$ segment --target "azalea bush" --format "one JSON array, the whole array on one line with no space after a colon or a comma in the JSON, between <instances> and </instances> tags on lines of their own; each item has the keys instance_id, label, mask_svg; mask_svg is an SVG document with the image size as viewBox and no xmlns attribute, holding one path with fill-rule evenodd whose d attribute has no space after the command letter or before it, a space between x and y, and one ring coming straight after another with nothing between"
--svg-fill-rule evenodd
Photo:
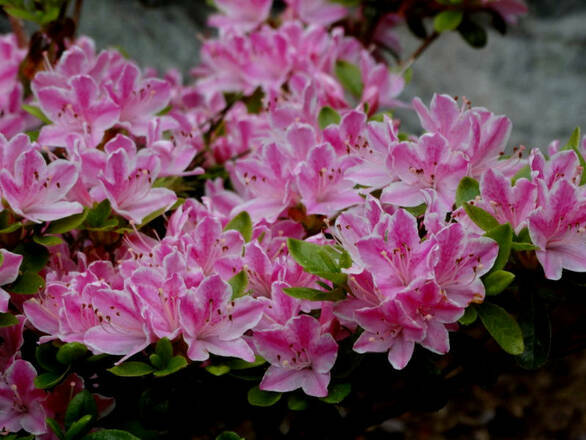
<instances>
[{"instance_id":1,"label":"azalea bush","mask_svg":"<svg viewBox=\"0 0 586 440\"><path fill-rule=\"evenodd\" d=\"M184 438L198 434L240 439L233 431L246 420L255 420L258 438L270 438L286 416L292 438L360 434L366 427L407 410L441 408L453 390L471 383L490 383L502 370L540 368L549 358L582 348L586 251L585 140L577 129L567 142L553 141L544 149L509 148L511 120L460 98L437 94L429 102L400 100L415 61L443 32L456 31L473 47L485 44L487 24L502 32L527 10L522 0L338 1L287 0L280 8L270 0L217 0L209 22L217 31L204 42L199 61L187 85L177 71L143 70L116 49L97 51L91 38L75 35L82 2L1 0L15 31L0 38L0 193L3 201L0 216L0 426L6 438L81 439ZM396 26L408 26L422 43L414 54L402 56ZM404 133L394 111L416 111L422 134ZM34 21L38 30L28 38L19 20Z\"/></svg>"}]
</instances>

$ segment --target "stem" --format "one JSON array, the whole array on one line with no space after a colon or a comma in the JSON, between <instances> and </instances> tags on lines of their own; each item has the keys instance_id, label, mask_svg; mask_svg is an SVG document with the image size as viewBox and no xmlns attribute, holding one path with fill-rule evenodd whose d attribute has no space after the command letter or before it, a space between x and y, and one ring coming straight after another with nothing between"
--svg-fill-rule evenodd
<instances>
[{"instance_id":1,"label":"stem","mask_svg":"<svg viewBox=\"0 0 586 440\"><path fill-rule=\"evenodd\" d=\"M9 21L11 25L13 33L14 33L17 39L18 47L23 48L27 47L28 43L28 39L25 31L22 25L21 20L8 14Z\"/></svg>"},{"instance_id":2,"label":"stem","mask_svg":"<svg viewBox=\"0 0 586 440\"><path fill-rule=\"evenodd\" d=\"M440 35L438 32L434 31L433 33L426 37L422 43L413 53L407 60L406 62L402 63L402 71L406 71L422 54Z\"/></svg>"},{"instance_id":3,"label":"stem","mask_svg":"<svg viewBox=\"0 0 586 440\"><path fill-rule=\"evenodd\" d=\"M83 0L76 0L74 5L73 20L75 24L75 30L77 31L79 24L83 4Z\"/></svg>"}]
</instances>

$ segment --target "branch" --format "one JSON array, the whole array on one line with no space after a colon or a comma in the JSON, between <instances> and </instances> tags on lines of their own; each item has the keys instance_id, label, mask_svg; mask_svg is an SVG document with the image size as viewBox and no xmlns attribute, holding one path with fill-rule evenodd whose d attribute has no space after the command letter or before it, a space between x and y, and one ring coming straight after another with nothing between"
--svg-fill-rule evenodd
<instances>
[{"instance_id":1,"label":"branch","mask_svg":"<svg viewBox=\"0 0 586 440\"><path fill-rule=\"evenodd\" d=\"M21 20L8 14L9 21L12 28L13 33L14 33L17 39L17 43L19 48L26 48L28 45L28 38L22 24Z\"/></svg>"},{"instance_id":2,"label":"branch","mask_svg":"<svg viewBox=\"0 0 586 440\"><path fill-rule=\"evenodd\" d=\"M406 71L422 54L440 35L437 31L435 31L425 38L425 39L422 43L404 63L402 63L402 71Z\"/></svg>"}]
</instances>

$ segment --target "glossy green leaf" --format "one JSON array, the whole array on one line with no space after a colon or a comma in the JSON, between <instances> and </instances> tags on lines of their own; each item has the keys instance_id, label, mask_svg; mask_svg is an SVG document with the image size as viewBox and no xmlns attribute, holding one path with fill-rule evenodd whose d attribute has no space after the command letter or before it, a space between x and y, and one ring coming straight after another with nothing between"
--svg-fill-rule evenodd
<instances>
[{"instance_id":1,"label":"glossy green leaf","mask_svg":"<svg viewBox=\"0 0 586 440\"><path fill-rule=\"evenodd\" d=\"M66 429L67 429L84 416L89 415L90 417L97 418L98 414L97 405L93 396L88 390L83 390L79 392L72 398L67 407L64 420Z\"/></svg>"},{"instance_id":2,"label":"glossy green leaf","mask_svg":"<svg viewBox=\"0 0 586 440\"><path fill-rule=\"evenodd\" d=\"M72 343L67 343L60 347L57 353L56 357L57 361L63 364L68 365L84 357L88 354L88 350L84 344L77 342L70 342Z\"/></svg>"},{"instance_id":3,"label":"glossy green leaf","mask_svg":"<svg viewBox=\"0 0 586 440\"><path fill-rule=\"evenodd\" d=\"M499 246L499 251L496 259L490 272L493 272L504 268L509 259L512 246L513 231L509 223L499 226L486 233L485 236L491 238L497 242Z\"/></svg>"},{"instance_id":4,"label":"glossy green leaf","mask_svg":"<svg viewBox=\"0 0 586 440\"><path fill-rule=\"evenodd\" d=\"M256 406L263 407L267 407L271 406L275 404L281 399L282 393L267 391L259 390L261 389L257 386L250 389L247 396L249 404Z\"/></svg>"},{"instance_id":5,"label":"glossy green leaf","mask_svg":"<svg viewBox=\"0 0 586 440\"><path fill-rule=\"evenodd\" d=\"M232 431L225 431L218 435L215 440L246 440L242 437L241 437L236 433Z\"/></svg>"},{"instance_id":6,"label":"glossy green leaf","mask_svg":"<svg viewBox=\"0 0 586 440\"><path fill-rule=\"evenodd\" d=\"M64 440L65 439L65 435L62 430L60 425L59 424L55 419L51 418L46 418L46 423L51 430L60 440Z\"/></svg>"},{"instance_id":7,"label":"glossy green leaf","mask_svg":"<svg viewBox=\"0 0 586 440\"><path fill-rule=\"evenodd\" d=\"M522 307L519 319L519 323L523 336L525 350L517 358L517 362L522 368L534 370L543 366L547 361L549 357L551 346L551 325L549 315L546 307L542 300L532 291L523 291L521 297L521 301Z\"/></svg>"},{"instance_id":8,"label":"glossy green leaf","mask_svg":"<svg viewBox=\"0 0 586 440\"><path fill-rule=\"evenodd\" d=\"M105 198L105 200L97 204L93 207L87 211L87 215L85 221L87 225L92 228L100 228L106 226L106 222L111 213L111 208L109 200Z\"/></svg>"},{"instance_id":9,"label":"glossy green leaf","mask_svg":"<svg viewBox=\"0 0 586 440\"><path fill-rule=\"evenodd\" d=\"M39 272L47 264L49 257L49 251L43 246L30 241L26 243L22 243L16 246L13 252L24 256L20 268L20 272Z\"/></svg>"},{"instance_id":10,"label":"glossy green leaf","mask_svg":"<svg viewBox=\"0 0 586 440\"><path fill-rule=\"evenodd\" d=\"M164 369L155 371L153 374L157 377L162 377L167 376L176 372L184 368L188 365L186 358L181 355L176 355L170 359L167 365Z\"/></svg>"},{"instance_id":11,"label":"glossy green leaf","mask_svg":"<svg viewBox=\"0 0 586 440\"><path fill-rule=\"evenodd\" d=\"M458 320L459 323L463 325L471 325L477 320L478 314L475 307L471 306L468 306L465 311L464 315Z\"/></svg>"},{"instance_id":12,"label":"glossy green leaf","mask_svg":"<svg viewBox=\"0 0 586 440\"><path fill-rule=\"evenodd\" d=\"M34 382L35 386L40 389L47 389L52 388L60 383L65 377L69 370L68 368L61 373L49 372L43 373L34 378Z\"/></svg>"},{"instance_id":13,"label":"glossy green leaf","mask_svg":"<svg viewBox=\"0 0 586 440\"><path fill-rule=\"evenodd\" d=\"M466 202L473 200L480 195L479 183L475 179L465 176L460 182L457 188L456 193L456 197L455 201L456 207L460 207Z\"/></svg>"},{"instance_id":14,"label":"glossy green leaf","mask_svg":"<svg viewBox=\"0 0 586 440\"><path fill-rule=\"evenodd\" d=\"M0 313L0 328L13 326L14 325L18 324L18 319L13 315L9 313Z\"/></svg>"},{"instance_id":15,"label":"glossy green leaf","mask_svg":"<svg viewBox=\"0 0 586 440\"><path fill-rule=\"evenodd\" d=\"M38 244L48 247L55 246L63 243L64 242L62 238L58 236L44 235L46 236L35 236L33 237L33 241Z\"/></svg>"},{"instance_id":16,"label":"glossy green leaf","mask_svg":"<svg viewBox=\"0 0 586 440\"><path fill-rule=\"evenodd\" d=\"M75 421L67 431L65 435L65 440L74 440L80 436L86 433L90 430L91 426L91 422L93 421L94 417L88 414Z\"/></svg>"},{"instance_id":17,"label":"glossy green leaf","mask_svg":"<svg viewBox=\"0 0 586 440\"><path fill-rule=\"evenodd\" d=\"M64 218L51 222L46 231L47 233L54 234L62 234L70 231L80 227L86 219L88 215L88 211L86 208L82 213L73 215L68 217Z\"/></svg>"},{"instance_id":18,"label":"glossy green leaf","mask_svg":"<svg viewBox=\"0 0 586 440\"><path fill-rule=\"evenodd\" d=\"M225 226L224 230L236 230L240 232L246 242L249 242L252 237L252 229L253 227L251 219L248 213L244 211L240 213L235 217Z\"/></svg>"},{"instance_id":19,"label":"glossy green leaf","mask_svg":"<svg viewBox=\"0 0 586 440\"><path fill-rule=\"evenodd\" d=\"M292 410L293 411L301 411L307 409L308 405L308 400L303 397L297 394L293 394L288 398L287 403L288 409Z\"/></svg>"},{"instance_id":20,"label":"glossy green leaf","mask_svg":"<svg viewBox=\"0 0 586 440\"><path fill-rule=\"evenodd\" d=\"M51 124L52 122L43 112L38 106L35 106L26 104L22 104L21 107L23 110L40 120L44 123L47 124Z\"/></svg>"},{"instance_id":21,"label":"glossy green leaf","mask_svg":"<svg viewBox=\"0 0 586 440\"><path fill-rule=\"evenodd\" d=\"M27 271L21 274L14 283L3 287L11 293L29 295L36 294L40 289L44 287L45 283L44 279L35 272Z\"/></svg>"},{"instance_id":22,"label":"glossy green leaf","mask_svg":"<svg viewBox=\"0 0 586 440\"><path fill-rule=\"evenodd\" d=\"M489 231L499 226L499 222L489 213L483 209L476 206L470 203L464 203L462 206L469 217L472 221L482 229L486 231Z\"/></svg>"},{"instance_id":23,"label":"glossy green leaf","mask_svg":"<svg viewBox=\"0 0 586 440\"><path fill-rule=\"evenodd\" d=\"M321 291L321 290L303 287L293 287L291 288L283 288L283 290L286 294L295 298L308 300L315 301L337 301L345 299L346 295L343 291L339 289L335 289L331 291Z\"/></svg>"},{"instance_id":24,"label":"glossy green leaf","mask_svg":"<svg viewBox=\"0 0 586 440\"><path fill-rule=\"evenodd\" d=\"M206 367L205 366L206 371L215 376L222 376L230 372L230 368L229 366L224 364L219 364L221 365L210 365Z\"/></svg>"},{"instance_id":25,"label":"glossy green leaf","mask_svg":"<svg viewBox=\"0 0 586 440\"><path fill-rule=\"evenodd\" d=\"M517 180L524 178L530 180L531 176L531 169L529 165L527 165L523 167L513 176L512 181L512 185L516 184Z\"/></svg>"},{"instance_id":26,"label":"glossy green leaf","mask_svg":"<svg viewBox=\"0 0 586 440\"><path fill-rule=\"evenodd\" d=\"M135 361L129 361L108 369L109 372L118 376L125 377L137 377L146 375L152 373L154 370L154 368L147 364L143 362Z\"/></svg>"},{"instance_id":27,"label":"glossy green leaf","mask_svg":"<svg viewBox=\"0 0 586 440\"><path fill-rule=\"evenodd\" d=\"M458 30L461 36L471 47L476 48L481 48L485 46L487 42L488 37L486 31L483 27L476 23L472 21L468 20L463 20L458 27Z\"/></svg>"},{"instance_id":28,"label":"glossy green leaf","mask_svg":"<svg viewBox=\"0 0 586 440\"><path fill-rule=\"evenodd\" d=\"M320 111L318 117L318 121L320 129L324 129L328 126L332 124L336 125L340 123L341 118L339 114L335 110L328 106L324 106Z\"/></svg>"},{"instance_id":29,"label":"glossy green leaf","mask_svg":"<svg viewBox=\"0 0 586 440\"><path fill-rule=\"evenodd\" d=\"M484 277L483 282L485 286L486 296L492 296L500 294L503 291L514 281L515 277L513 273L507 271L501 270L497 270L493 272Z\"/></svg>"},{"instance_id":30,"label":"glossy green leaf","mask_svg":"<svg viewBox=\"0 0 586 440\"><path fill-rule=\"evenodd\" d=\"M571 136L567 144L563 149L571 149L575 152L578 157L581 166L583 171L581 176L580 185L584 185L586 182L586 160L580 147L581 136L581 132L580 127L576 127Z\"/></svg>"},{"instance_id":31,"label":"glossy green leaf","mask_svg":"<svg viewBox=\"0 0 586 440\"><path fill-rule=\"evenodd\" d=\"M512 250L517 251L532 251L537 250L540 248L532 243L518 242L513 241L511 247L512 245Z\"/></svg>"},{"instance_id":32,"label":"glossy green leaf","mask_svg":"<svg viewBox=\"0 0 586 440\"><path fill-rule=\"evenodd\" d=\"M351 383L341 383L333 386L328 390L328 396L320 399L327 403L333 404L337 404L341 402L350 394L351 390Z\"/></svg>"},{"instance_id":33,"label":"glossy green leaf","mask_svg":"<svg viewBox=\"0 0 586 440\"><path fill-rule=\"evenodd\" d=\"M256 354L254 362L248 362L244 360L238 358L234 358L228 359L225 363L229 366L231 370L244 370L257 367L266 363L265 359Z\"/></svg>"},{"instance_id":34,"label":"glossy green leaf","mask_svg":"<svg viewBox=\"0 0 586 440\"><path fill-rule=\"evenodd\" d=\"M360 68L353 64L343 60L337 60L335 67L335 74L345 90L349 91L355 98L361 98L363 87Z\"/></svg>"},{"instance_id":35,"label":"glossy green leaf","mask_svg":"<svg viewBox=\"0 0 586 440\"><path fill-rule=\"evenodd\" d=\"M56 349L50 342L43 344L37 346L35 352L35 358L38 364L44 369L52 372L61 374L64 368L63 364L59 363L56 359Z\"/></svg>"},{"instance_id":36,"label":"glossy green leaf","mask_svg":"<svg viewBox=\"0 0 586 440\"><path fill-rule=\"evenodd\" d=\"M165 337L158 340L156 344L155 351L160 358L164 366L166 366L173 356L173 348L172 344L168 338Z\"/></svg>"},{"instance_id":37,"label":"glossy green leaf","mask_svg":"<svg viewBox=\"0 0 586 440\"><path fill-rule=\"evenodd\" d=\"M248 285L248 274L243 270L228 280L228 282L232 289L232 300L243 296L246 294L246 289Z\"/></svg>"},{"instance_id":38,"label":"glossy green leaf","mask_svg":"<svg viewBox=\"0 0 586 440\"><path fill-rule=\"evenodd\" d=\"M425 214L427 208L427 204L426 203L422 203L422 204L416 206L408 207L403 207L401 208L408 212L415 217L419 217Z\"/></svg>"},{"instance_id":39,"label":"glossy green leaf","mask_svg":"<svg viewBox=\"0 0 586 440\"><path fill-rule=\"evenodd\" d=\"M15 222L1 229L0 230L0 234L6 234L14 232L22 227L24 225L20 222Z\"/></svg>"},{"instance_id":40,"label":"glossy green leaf","mask_svg":"<svg viewBox=\"0 0 586 440\"><path fill-rule=\"evenodd\" d=\"M444 10L435 16L433 24L434 28L437 32L442 32L455 30L460 24L463 18L463 12L454 10Z\"/></svg>"},{"instance_id":41,"label":"glossy green leaf","mask_svg":"<svg viewBox=\"0 0 586 440\"><path fill-rule=\"evenodd\" d=\"M82 440L140 440L139 438L126 431L119 430L113 429L106 429L94 432L84 436Z\"/></svg>"},{"instance_id":42,"label":"glossy green leaf","mask_svg":"<svg viewBox=\"0 0 586 440\"><path fill-rule=\"evenodd\" d=\"M477 310L481 321L489 333L504 351L513 355L518 355L524 352L524 346L523 335L517 322L506 310L499 306L491 303L483 303L478 306Z\"/></svg>"}]
</instances>

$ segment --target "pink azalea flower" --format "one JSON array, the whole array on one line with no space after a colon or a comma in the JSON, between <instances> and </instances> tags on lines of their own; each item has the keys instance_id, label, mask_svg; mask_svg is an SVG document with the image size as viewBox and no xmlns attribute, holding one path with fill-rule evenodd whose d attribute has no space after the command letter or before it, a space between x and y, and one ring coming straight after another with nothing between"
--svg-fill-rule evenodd
<instances>
[{"instance_id":1,"label":"pink azalea flower","mask_svg":"<svg viewBox=\"0 0 586 440\"><path fill-rule=\"evenodd\" d=\"M433 250L436 245L432 240L420 241L416 218L401 209L392 215L385 231L377 231L376 235L359 240L356 245L366 269L372 273L378 287L387 295L391 297L414 281L420 279L432 279Z\"/></svg>"},{"instance_id":2,"label":"pink azalea flower","mask_svg":"<svg viewBox=\"0 0 586 440\"><path fill-rule=\"evenodd\" d=\"M348 12L346 8L340 5L336 5L331 3L326 0L285 0L289 8L286 13L299 18L305 23L323 26L327 26L335 22L340 20L346 16Z\"/></svg>"},{"instance_id":3,"label":"pink azalea flower","mask_svg":"<svg viewBox=\"0 0 586 440\"><path fill-rule=\"evenodd\" d=\"M270 11L272 4L272 0L217 0L214 4L220 10L221 14L214 14L209 17L207 25L217 27L224 31L228 29L232 29L241 32L247 32L252 30L257 27L269 17Z\"/></svg>"},{"instance_id":4,"label":"pink azalea flower","mask_svg":"<svg viewBox=\"0 0 586 440\"><path fill-rule=\"evenodd\" d=\"M485 294L485 289L480 277L491 269L498 254L498 246L496 242L486 237L477 237L469 236L463 226L457 223L451 224L440 231L431 239L437 243L435 254L434 274L436 283L440 286L447 299L459 307L466 307L472 302L482 302Z\"/></svg>"},{"instance_id":5,"label":"pink azalea flower","mask_svg":"<svg viewBox=\"0 0 586 440\"><path fill-rule=\"evenodd\" d=\"M466 176L467 168L467 161L461 153L450 151L445 138L437 134L424 134L416 144L400 143L391 152L392 164L391 168L401 180L392 183L384 189L380 199L384 203L391 203L401 206L416 206L425 202L425 189L432 189L436 191L439 205L443 212L451 211L455 198L456 189L462 177Z\"/></svg>"},{"instance_id":6,"label":"pink azalea flower","mask_svg":"<svg viewBox=\"0 0 586 440\"><path fill-rule=\"evenodd\" d=\"M255 335L258 331L272 328L280 328L288 323L292 319L299 315L302 309L302 301L286 294L282 288L292 287L287 283L279 281L275 281L271 285L270 295L257 298L264 306L264 312L262 317L258 324L254 327Z\"/></svg>"},{"instance_id":7,"label":"pink azalea flower","mask_svg":"<svg viewBox=\"0 0 586 440\"><path fill-rule=\"evenodd\" d=\"M355 158L338 158L332 147L327 144L315 146L310 152L305 167L301 167L297 179L297 183L301 197L301 202L305 205L308 214L321 214L330 216L347 207L362 201L352 182L344 178L345 170L356 163Z\"/></svg>"},{"instance_id":8,"label":"pink azalea flower","mask_svg":"<svg viewBox=\"0 0 586 440\"><path fill-rule=\"evenodd\" d=\"M145 136L148 131L149 121L160 111L168 105L171 95L171 86L167 81L154 78L148 78L142 79L140 69L133 63L126 63L119 76L112 82L105 83L105 88L113 102L119 107L120 113L118 121L119 125L127 129L136 136Z\"/></svg>"},{"instance_id":9,"label":"pink azalea flower","mask_svg":"<svg viewBox=\"0 0 586 440\"><path fill-rule=\"evenodd\" d=\"M412 286L397 295L397 299L420 326L425 329L425 337L419 342L422 346L438 354L446 354L449 350L449 336L445 324L455 323L464 313L465 309L449 301L441 291L440 287L433 281L427 281L418 285Z\"/></svg>"},{"instance_id":10,"label":"pink azalea flower","mask_svg":"<svg viewBox=\"0 0 586 440\"><path fill-rule=\"evenodd\" d=\"M557 280L561 278L563 269L579 272L586 272L586 200L583 187L575 187L566 180L558 180L549 191L545 186L544 182L540 182L544 203L534 212L529 217L528 222L529 232L533 243L540 248L536 253L538 259L542 266L548 279Z\"/></svg>"},{"instance_id":11,"label":"pink azalea flower","mask_svg":"<svg viewBox=\"0 0 586 440\"><path fill-rule=\"evenodd\" d=\"M308 315L301 315L291 319L285 326L254 332L254 342L258 353L271 364L260 383L261 390L284 392L302 388L305 393L312 396L321 397L327 396L328 392L327 388L330 380L330 371L336 359L338 346L330 333L323 333L319 321Z\"/></svg>"},{"instance_id":12,"label":"pink azalea flower","mask_svg":"<svg viewBox=\"0 0 586 440\"><path fill-rule=\"evenodd\" d=\"M38 151L30 150L19 155L14 164L14 172L10 173L8 169L0 170L0 188L4 197L13 211L29 220L39 223L43 221L51 221L82 212L83 207L78 203L63 200L76 181L78 174L74 164L62 159L56 160L47 165L42 155Z\"/></svg>"},{"instance_id":13,"label":"pink azalea flower","mask_svg":"<svg viewBox=\"0 0 586 440\"><path fill-rule=\"evenodd\" d=\"M364 330L354 345L354 351L359 353L374 352L388 352L388 360L395 369L401 369L405 367L411 358L416 342L421 342L425 336L425 328L409 315L399 300L395 299L390 299L377 306L356 310L354 314L356 321Z\"/></svg>"},{"instance_id":14,"label":"pink azalea flower","mask_svg":"<svg viewBox=\"0 0 586 440\"><path fill-rule=\"evenodd\" d=\"M556 182L560 180L565 180L575 185L579 185L581 176L583 171L576 153L571 150L560 151L553 153L548 161L539 150L533 149L529 161L533 177L542 180L546 185L550 190Z\"/></svg>"},{"instance_id":15,"label":"pink azalea flower","mask_svg":"<svg viewBox=\"0 0 586 440\"><path fill-rule=\"evenodd\" d=\"M151 188L158 175L160 167L160 163L157 157L146 150L136 151L136 146L132 140L122 135L118 135L106 144L105 149L108 154L105 170L98 177L100 181L101 187L94 188L90 194L97 200L102 200L106 197L110 202L113 210L124 217L138 224L148 215L161 209L166 210L176 202L176 196L174 192L165 188Z\"/></svg>"},{"instance_id":16,"label":"pink azalea flower","mask_svg":"<svg viewBox=\"0 0 586 440\"><path fill-rule=\"evenodd\" d=\"M63 283L52 282L54 283L48 283L44 290L36 297L25 302L23 306L24 312L29 322L37 329L50 336L40 338L42 342L58 338L60 334L60 312L63 307L63 298L69 290ZM81 315L76 315L74 320L81 320ZM88 310L89 317L93 316L93 310Z\"/></svg>"},{"instance_id":17,"label":"pink azalea flower","mask_svg":"<svg viewBox=\"0 0 586 440\"><path fill-rule=\"evenodd\" d=\"M33 381L37 374L34 368L29 362L22 360L17 360L3 373L3 379L0 383L0 430L4 430L10 433L16 433L22 429L34 435L44 434L47 430L45 419L46 415L43 403L46 398L46 392L36 388Z\"/></svg>"},{"instance_id":18,"label":"pink azalea flower","mask_svg":"<svg viewBox=\"0 0 586 440\"><path fill-rule=\"evenodd\" d=\"M180 322L185 340L189 347L187 354L191 360L203 361L209 358L210 353L215 355L236 357L251 362L255 359L254 353L242 336L248 330L253 329L262 317L263 305L248 295L231 301L232 292L229 285L221 280L219 276L215 275L205 279L196 290L188 293L180 302Z\"/></svg>"},{"instance_id":19,"label":"pink azalea flower","mask_svg":"<svg viewBox=\"0 0 586 440\"><path fill-rule=\"evenodd\" d=\"M93 78L87 75L77 75L68 79L67 88L52 86L33 88L42 110L53 123L42 127L38 141L42 144L61 146L66 144L69 135L79 135L88 147L94 147L101 142L105 131L115 125L118 121L120 113L120 107L101 91Z\"/></svg>"}]
</instances>

